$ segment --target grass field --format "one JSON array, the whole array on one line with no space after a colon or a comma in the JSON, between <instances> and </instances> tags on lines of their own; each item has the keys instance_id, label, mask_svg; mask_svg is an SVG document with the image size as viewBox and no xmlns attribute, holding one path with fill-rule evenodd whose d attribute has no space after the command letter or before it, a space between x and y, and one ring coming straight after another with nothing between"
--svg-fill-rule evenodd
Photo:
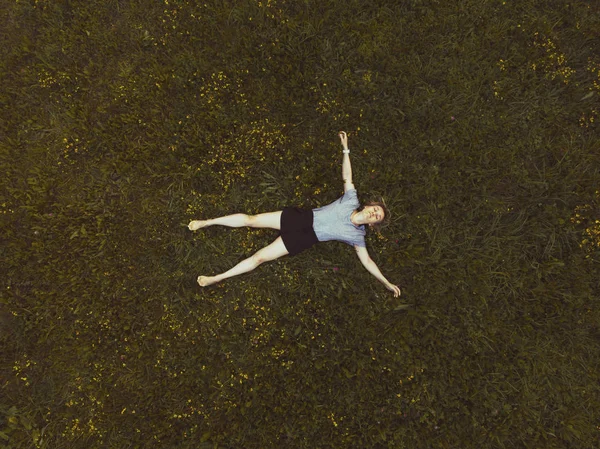
<instances>
[{"instance_id":1,"label":"grass field","mask_svg":"<svg viewBox=\"0 0 600 449\"><path fill-rule=\"evenodd\" d=\"M0 3L0 170L1 273L0 321L0 448L257 448L425 448L600 448L600 4L595 0L377 0L369 1L263 0L149 1L5 0ZM363 268L349 244L324 242L298 255L263 264L254 271L202 289L196 276L222 273L275 239L277 230L213 226L193 234L186 227L191 219L281 210L284 206L321 207L342 196L340 129L348 132L354 183L361 201L383 198L391 212L390 226L367 234L367 249L385 276L403 289L398 299Z\"/></svg>"}]
</instances>

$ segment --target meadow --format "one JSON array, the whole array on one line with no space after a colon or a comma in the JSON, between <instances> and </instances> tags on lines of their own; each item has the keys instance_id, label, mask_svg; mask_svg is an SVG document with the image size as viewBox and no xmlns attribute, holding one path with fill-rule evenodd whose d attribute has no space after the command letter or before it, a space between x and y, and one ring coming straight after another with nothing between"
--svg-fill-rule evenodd
<instances>
[{"instance_id":1,"label":"meadow","mask_svg":"<svg viewBox=\"0 0 600 449\"><path fill-rule=\"evenodd\" d=\"M599 448L600 442L600 4L595 0L261 0L103 0L4 0L0 5L0 243L0 448L155 448L236 449ZM362 202L383 198L392 214L382 233L367 232L367 250L389 281L403 289L398 299L364 269L349 244L324 242L296 256L265 263L250 273L201 289L195 278L225 271L277 238L277 230L215 226L193 233L186 228L190 220L240 213L255 214L295 206L316 209L342 196L340 129L348 132L354 185Z\"/></svg>"}]
</instances>

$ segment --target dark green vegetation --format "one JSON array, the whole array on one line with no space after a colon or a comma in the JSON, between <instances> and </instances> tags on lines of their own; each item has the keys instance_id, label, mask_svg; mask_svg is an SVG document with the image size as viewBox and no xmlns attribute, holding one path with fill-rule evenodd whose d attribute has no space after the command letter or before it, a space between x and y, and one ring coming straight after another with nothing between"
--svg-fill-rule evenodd
<instances>
[{"instance_id":1,"label":"dark green vegetation","mask_svg":"<svg viewBox=\"0 0 600 449\"><path fill-rule=\"evenodd\" d=\"M1 43L0 135L2 276L0 314L0 447L87 448L181 447L186 448L584 448L600 447L599 184L600 14L596 0L318 1L314 0L212 1L95 1L5 0L0 7ZM214 227L193 234L185 227L192 218L209 218L237 212L258 213L293 205L318 208L343 194L338 130L348 130L354 179L362 201L382 195L394 216L382 235L368 234L367 249L386 277L404 290L399 301L362 267L351 246L334 242L320 244L298 256L264 264L255 271L203 290L195 277L224 271L276 238L276 230Z\"/></svg>"}]
</instances>

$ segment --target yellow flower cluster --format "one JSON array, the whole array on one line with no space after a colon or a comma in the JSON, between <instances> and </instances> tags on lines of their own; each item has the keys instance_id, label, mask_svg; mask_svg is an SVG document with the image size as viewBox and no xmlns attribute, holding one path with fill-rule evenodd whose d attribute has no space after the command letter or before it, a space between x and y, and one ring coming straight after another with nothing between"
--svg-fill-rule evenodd
<instances>
[{"instance_id":1,"label":"yellow flower cluster","mask_svg":"<svg viewBox=\"0 0 600 449\"><path fill-rule=\"evenodd\" d=\"M277 361L285 352L285 350L283 349L277 349L274 347L272 347L271 350L271 354Z\"/></svg>"},{"instance_id":2,"label":"yellow flower cluster","mask_svg":"<svg viewBox=\"0 0 600 449\"><path fill-rule=\"evenodd\" d=\"M277 272L277 276L279 280L280 285L287 290L294 290L300 287L300 273L296 270L292 270L287 266L281 266L282 270Z\"/></svg>"},{"instance_id":3,"label":"yellow flower cluster","mask_svg":"<svg viewBox=\"0 0 600 449\"><path fill-rule=\"evenodd\" d=\"M335 420L335 416L333 412L332 412L328 414L328 417L331 421L334 426L337 427L338 425L337 421Z\"/></svg>"},{"instance_id":4,"label":"yellow flower cluster","mask_svg":"<svg viewBox=\"0 0 600 449\"><path fill-rule=\"evenodd\" d=\"M588 128L595 123L595 121L599 115L599 112L597 108L592 108L590 112L583 112L579 120L579 125L582 127Z\"/></svg>"},{"instance_id":5,"label":"yellow flower cluster","mask_svg":"<svg viewBox=\"0 0 600 449\"><path fill-rule=\"evenodd\" d=\"M184 339L187 341L193 341L191 339L193 335L198 333L198 329L191 329L184 325L183 321L178 318L173 312L169 304L165 303L163 305L163 314L161 318L161 322L165 325L169 332L175 335L179 338Z\"/></svg>"},{"instance_id":6,"label":"yellow flower cluster","mask_svg":"<svg viewBox=\"0 0 600 449\"><path fill-rule=\"evenodd\" d=\"M186 212L187 215L193 218L198 219L211 218L209 217L205 217L205 206L209 204L215 205L221 203L223 200L223 194L202 193L192 189L191 193L192 197L191 201L188 205ZM192 168L188 166L190 170ZM196 169L200 171L200 168Z\"/></svg>"},{"instance_id":7,"label":"yellow flower cluster","mask_svg":"<svg viewBox=\"0 0 600 449\"><path fill-rule=\"evenodd\" d=\"M574 224L585 224L586 228L583 232L583 239L580 244L580 248L585 250L588 258L591 257L591 252L600 248L600 219L591 220L590 216L595 208L597 207L587 204L585 205L577 206L575 209L574 214L571 218L571 222ZM597 202L600 202L600 190L595 192Z\"/></svg>"},{"instance_id":8,"label":"yellow flower cluster","mask_svg":"<svg viewBox=\"0 0 600 449\"><path fill-rule=\"evenodd\" d=\"M19 360L15 361L13 366L13 370L16 376L23 382L25 386L30 386L29 378L27 376L25 372L30 366L38 364L28 358L27 354L23 354L23 360Z\"/></svg>"},{"instance_id":9,"label":"yellow flower cluster","mask_svg":"<svg viewBox=\"0 0 600 449\"><path fill-rule=\"evenodd\" d=\"M14 213L14 211L10 206L9 204L8 207L6 202L3 202L0 209L0 213L5 214L9 213Z\"/></svg>"},{"instance_id":10,"label":"yellow flower cluster","mask_svg":"<svg viewBox=\"0 0 600 449\"><path fill-rule=\"evenodd\" d=\"M258 288L253 285L244 285L244 296L246 297L245 308L248 316L242 319L242 323L246 328L250 328L250 343L257 347L267 343L270 339L272 334L277 328L276 323L272 318L272 313L269 305L269 300L260 294Z\"/></svg>"},{"instance_id":11,"label":"yellow flower cluster","mask_svg":"<svg viewBox=\"0 0 600 449\"><path fill-rule=\"evenodd\" d=\"M169 2L169 0L163 0L166 7L163 11L164 17L162 20L166 31L158 40L163 46L166 46L167 40L172 32L177 29L177 21L179 12L183 10L184 4L183 2ZM176 34L181 35L185 34L189 36L190 31L186 29L185 33L180 31ZM159 42L154 42L154 45L157 46ZM185 2L185 5L189 6L189 3Z\"/></svg>"},{"instance_id":12,"label":"yellow flower cluster","mask_svg":"<svg viewBox=\"0 0 600 449\"><path fill-rule=\"evenodd\" d=\"M236 134L214 143L208 156L204 161L210 171L218 175L220 190L227 194L230 187L235 180L246 177L249 171L253 167L275 159L284 160L282 152L287 142L284 132L285 124L274 123L267 118L261 118L240 126ZM249 105L246 95L242 90L243 83L241 78L231 79L225 72L214 72L207 78L203 79L196 97L206 108L218 113L227 105L232 103L249 109L248 117L254 116L265 111L265 105ZM204 170L203 166L197 170ZM246 75L250 72L245 70ZM199 74L194 73L194 77Z\"/></svg>"},{"instance_id":13,"label":"yellow flower cluster","mask_svg":"<svg viewBox=\"0 0 600 449\"><path fill-rule=\"evenodd\" d=\"M45 68L40 68L37 73L38 83L42 88L49 88L56 85L60 85L66 82L70 82L72 79L70 74L64 71L57 71L54 73L52 73ZM69 93L65 94L69 99L73 96ZM78 80L78 76L75 76L74 79L77 85ZM74 88L76 92L81 88L78 86Z\"/></svg>"},{"instance_id":14,"label":"yellow flower cluster","mask_svg":"<svg viewBox=\"0 0 600 449\"><path fill-rule=\"evenodd\" d=\"M102 372L105 368L99 363L95 362L93 367L97 370L92 378L75 377L72 382L74 389L68 394L69 400L64 404L68 407L75 407L87 411L94 418L90 418L84 423L78 418L74 418L70 422L65 424L65 428L62 432L62 436L72 438L94 436L101 440L105 436L107 431L99 428L96 426L94 419L101 421L104 414L104 404L103 400L94 394L88 392L97 390L97 386L104 382ZM92 382L98 384L91 388L89 387ZM85 381L88 385L83 385ZM106 397L110 396L106 393Z\"/></svg>"},{"instance_id":15,"label":"yellow flower cluster","mask_svg":"<svg viewBox=\"0 0 600 449\"><path fill-rule=\"evenodd\" d=\"M38 73L38 82L40 86L44 88L48 88L52 86L58 82L58 80L53 76L44 68L42 68Z\"/></svg>"},{"instance_id":16,"label":"yellow flower cluster","mask_svg":"<svg viewBox=\"0 0 600 449\"><path fill-rule=\"evenodd\" d=\"M205 161L211 171L218 174L218 181L221 186L221 190L227 193L233 182L246 177L247 173L255 166L277 159L284 161L282 153L288 140L283 132L285 124L277 125L266 119L253 121L248 125L242 126L237 134L231 136L219 144L215 144L211 150L212 155L208 157Z\"/></svg>"},{"instance_id":17,"label":"yellow flower cluster","mask_svg":"<svg viewBox=\"0 0 600 449\"><path fill-rule=\"evenodd\" d=\"M501 93L500 90L499 82L498 81L494 81L493 84L494 97L499 100L503 100L504 98Z\"/></svg>"},{"instance_id":18,"label":"yellow flower cluster","mask_svg":"<svg viewBox=\"0 0 600 449\"><path fill-rule=\"evenodd\" d=\"M87 150L87 146L78 138L69 138L65 137L63 140L64 148L61 155L63 160L62 161L58 161L58 165L61 165L63 161L72 165L76 162L71 158L75 155L85 153Z\"/></svg>"},{"instance_id":19,"label":"yellow flower cluster","mask_svg":"<svg viewBox=\"0 0 600 449\"><path fill-rule=\"evenodd\" d=\"M584 234L586 237L581 241L580 247L584 247L591 248L595 247L600 249L600 220L595 220L595 222L589 227L585 229Z\"/></svg>"},{"instance_id":20,"label":"yellow flower cluster","mask_svg":"<svg viewBox=\"0 0 600 449\"><path fill-rule=\"evenodd\" d=\"M281 23L285 23L289 22L289 19L283 18L283 10L278 6L282 1L274 0L254 0L256 4L261 10L265 17L278 20ZM253 17L249 17L250 22Z\"/></svg>"},{"instance_id":21,"label":"yellow flower cluster","mask_svg":"<svg viewBox=\"0 0 600 449\"><path fill-rule=\"evenodd\" d=\"M557 50L557 45L549 38L542 38L538 32L535 32L533 45L538 48L543 48L546 55L530 65L533 70L541 70L545 72L546 76L553 80L559 76L565 84L568 84L570 77L577 72L567 65L565 55Z\"/></svg>"},{"instance_id":22,"label":"yellow flower cluster","mask_svg":"<svg viewBox=\"0 0 600 449\"><path fill-rule=\"evenodd\" d=\"M204 79L199 91L199 98L209 104L213 104L218 109L220 109L220 101L218 101L223 95L226 92L231 88L231 82L232 82L224 72L217 72L210 75L209 79ZM239 79L236 83L238 90L241 86L241 82ZM193 76L197 76L197 72L195 72Z\"/></svg>"},{"instance_id":23,"label":"yellow flower cluster","mask_svg":"<svg viewBox=\"0 0 600 449\"><path fill-rule=\"evenodd\" d=\"M349 114L342 111L340 105L331 93L328 88L326 83L322 83L319 87L313 86L309 89L314 92L318 92L321 94L321 98L319 99L316 107L316 111L322 114L327 115L325 114L331 115L334 121L345 119L349 118Z\"/></svg>"}]
</instances>

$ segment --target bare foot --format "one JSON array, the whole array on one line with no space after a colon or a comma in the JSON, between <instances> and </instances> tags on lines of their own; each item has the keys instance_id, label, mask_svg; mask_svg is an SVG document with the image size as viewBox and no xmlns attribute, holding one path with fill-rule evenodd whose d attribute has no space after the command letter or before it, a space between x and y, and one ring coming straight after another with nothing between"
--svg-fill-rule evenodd
<instances>
[{"instance_id":1,"label":"bare foot","mask_svg":"<svg viewBox=\"0 0 600 449\"><path fill-rule=\"evenodd\" d=\"M219 281L214 277L203 276L199 276L197 279L198 284L203 287L211 285Z\"/></svg>"},{"instance_id":2,"label":"bare foot","mask_svg":"<svg viewBox=\"0 0 600 449\"><path fill-rule=\"evenodd\" d=\"M188 224L188 228L192 231L198 230L199 229L205 227L207 222L204 220L193 220Z\"/></svg>"}]
</instances>

